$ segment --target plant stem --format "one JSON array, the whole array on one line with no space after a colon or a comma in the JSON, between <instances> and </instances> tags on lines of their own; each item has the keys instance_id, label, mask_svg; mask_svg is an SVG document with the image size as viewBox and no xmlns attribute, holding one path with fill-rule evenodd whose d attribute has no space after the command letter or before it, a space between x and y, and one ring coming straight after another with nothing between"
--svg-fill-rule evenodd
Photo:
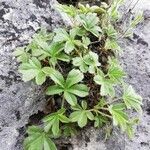
<instances>
[{"instance_id":1,"label":"plant stem","mask_svg":"<svg viewBox=\"0 0 150 150\"><path fill-rule=\"evenodd\" d=\"M61 108L65 108L64 107L65 100L63 95L62 101Z\"/></svg>"},{"instance_id":2,"label":"plant stem","mask_svg":"<svg viewBox=\"0 0 150 150\"><path fill-rule=\"evenodd\" d=\"M112 119L112 116L106 114L97 110L97 112L103 116L105 116L111 119Z\"/></svg>"},{"instance_id":3,"label":"plant stem","mask_svg":"<svg viewBox=\"0 0 150 150\"><path fill-rule=\"evenodd\" d=\"M109 109L107 108L100 108L101 110L105 110L109 111Z\"/></svg>"},{"instance_id":4,"label":"plant stem","mask_svg":"<svg viewBox=\"0 0 150 150\"><path fill-rule=\"evenodd\" d=\"M103 116L105 116L111 119L112 119L112 116L109 115L99 111L100 110L92 109L88 111L95 111L93 112L98 113L102 115ZM107 108L107 110L108 110L108 109Z\"/></svg>"},{"instance_id":5,"label":"plant stem","mask_svg":"<svg viewBox=\"0 0 150 150\"><path fill-rule=\"evenodd\" d=\"M100 43L100 41L93 41L95 42L91 42L90 45Z\"/></svg>"},{"instance_id":6,"label":"plant stem","mask_svg":"<svg viewBox=\"0 0 150 150\"><path fill-rule=\"evenodd\" d=\"M118 101L122 99L123 98L115 98L117 99L113 99L111 102L107 102L106 105L108 105Z\"/></svg>"}]
</instances>

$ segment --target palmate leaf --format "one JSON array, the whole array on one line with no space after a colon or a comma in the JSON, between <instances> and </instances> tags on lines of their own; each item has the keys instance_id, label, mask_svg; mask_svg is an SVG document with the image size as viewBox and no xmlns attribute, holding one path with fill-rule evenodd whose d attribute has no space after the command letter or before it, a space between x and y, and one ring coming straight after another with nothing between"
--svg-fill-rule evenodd
<instances>
[{"instance_id":1,"label":"palmate leaf","mask_svg":"<svg viewBox=\"0 0 150 150\"><path fill-rule=\"evenodd\" d=\"M56 5L56 7L58 10L63 12L72 17L75 17L77 13L77 9L72 5L69 6L60 4L58 5Z\"/></svg>"},{"instance_id":2,"label":"palmate leaf","mask_svg":"<svg viewBox=\"0 0 150 150\"><path fill-rule=\"evenodd\" d=\"M103 31L101 29L98 25L99 21L99 17L98 19L97 14L93 13L86 13L88 14L83 14L79 15L76 17L77 21L79 21L88 32L90 32L97 37L99 37L101 32Z\"/></svg>"},{"instance_id":3,"label":"palmate leaf","mask_svg":"<svg viewBox=\"0 0 150 150\"><path fill-rule=\"evenodd\" d=\"M71 29L69 33L65 30L65 29L59 28L55 30L56 35L55 35L53 40L55 41L53 42L59 42L64 43L65 47L64 45L64 49L65 53L69 54L70 53L77 47L75 46L80 46L82 45L80 41L79 40L75 40L75 36L77 35L77 31L76 28L72 29Z\"/></svg>"},{"instance_id":4,"label":"palmate leaf","mask_svg":"<svg viewBox=\"0 0 150 150\"><path fill-rule=\"evenodd\" d=\"M107 74L111 80L113 80L115 82L120 82L123 78L123 76L124 78L126 74L125 74L123 70L119 64L120 63L116 60L118 59L109 59L108 74Z\"/></svg>"},{"instance_id":5,"label":"palmate leaf","mask_svg":"<svg viewBox=\"0 0 150 150\"><path fill-rule=\"evenodd\" d=\"M115 85L114 81L110 79L106 79L103 73L103 71L102 73L99 69L99 73L96 75L95 75L94 79L95 83L98 83L96 84L101 85L100 92L101 95L104 96L108 95L112 97L116 96L115 95L114 85Z\"/></svg>"},{"instance_id":6,"label":"palmate leaf","mask_svg":"<svg viewBox=\"0 0 150 150\"><path fill-rule=\"evenodd\" d=\"M121 49L116 40L107 38L106 42L105 43L105 49L109 49L113 50L117 52L121 51Z\"/></svg>"},{"instance_id":7,"label":"palmate leaf","mask_svg":"<svg viewBox=\"0 0 150 150\"><path fill-rule=\"evenodd\" d=\"M115 39L116 41L117 36L117 32L111 24L108 25L108 26L104 28L104 30L109 38L111 39Z\"/></svg>"},{"instance_id":8,"label":"palmate leaf","mask_svg":"<svg viewBox=\"0 0 150 150\"><path fill-rule=\"evenodd\" d=\"M121 103L117 103L119 104L111 105L109 106L109 110L113 118L113 123L116 127L117 125L120 126L122 131L125 131L127 128L129 119L127 115L124 111L126 107L125 108L125 104Z\"/></svg>"},{"instance_id":9,"label":"palmate leaf","mask_svg":"<svg viewBox=\"0 0 150 150\"><path fill-rule=\"evenodd\" d=\"M43 130L43 129L40 128L36 126L30 126L27 131L28 135L29 136L25 139L24 144L24 149L27 150L57 150L57 149L54 143Z\"/></svg>"},{"instance_id":10,"label":"palmate leaf","mask_svg":"<svg viewBox=\"0 0 150 150\"><path fill-rule=\"evenodd\" d=\"M135 90L133 89L131 85L127 86L124 86L123 101L124 99L125 105L126 105L128 109L134 108L136 111L141 113L142 111L141 104L142 106L142 97L140 95L136 94Z\"/></svg>"},{"instance_id":11,"label":"palmate leaf","mask_svg":"<svg viewBox=\"0 0 150 150\"><path fill-rule=\"evenodd\" d=\"M70 71L67 77L66 81L66 85L65 86L69 88L71 86L82 81L84 77L83 74L78 70L74 69Z\"/></svg>"},{"instance_id":12,"label":"palmate leaf","mask_svg":"<svg viewBox=\"0 0 150 150\"><path fill-rule=\"evenodd\" d=\"M70 61L70 57L63 52L63 46L64 48L63 44L59 43L55 42L57 43L53 43L48 47L47 51L49 54L50 59L49 62L51 64L54 66L56 65L57 61L57 60L66 61L64 62L69 62Z\"/></svg>"},{"instance_id":13,"label":"palmate leaf","mask_svg":"<svg viewBox=\"0 0 150 150\"><path fill-rule=\"evenodd\" d=\"M102 14L106 12L106 10L96 5L92 6L91 6L88 4L85 6L80 3L78 4L79 10L77 10L81 13L85 13L84 14L91 12L92 13Z\"/></svg>"},{"instance_id":14,"label":"palmate leaf","mask_svg":"<svg viewBox=\"0 0 150 150\"><path fill-rule=\"evenodd\" d=\"M29 53L26 52L25 47L20 47L16 49L13 53L13 55L17 57L17 61L24 63L28 62L28 61L30 57Z\"/></svg>"},{"instance_id":15,"label":"palmate leaf","mask_svg":"<svg viewBox=\"0 0 150 150\"><path fill-rule=\"evenodd\" d=\"M111 3L111 7L108 9L108 13L112 21L115 21L120 18L120 15L118 9L120 5L121 5L124 0L114 0L112 4Z\"/></svg>"},{"instance_id":16,"label":"palmate leaf","mask_svg":"<svg viewBox=\"0 0 150 150\"><path fill-rule=\"evenodd\" d=\"M72 61L73 65L79 67L80 70L84 73L86 73L88 71L89 67L85 62L83 58L81 57L76 57L72 59Z\"/></svg>"},{"instance_id":17,"label":"palmate leaf","mask_svg":"<svg viewBox=\"0 0 150 150\"><path fill-rule=\"evenodd\" d=\"M100 115L96 116L95 115L94 121L95 119L94 126L94 127L98 127L98 128L103 126L104 123L105 125L108 121L108 118L104 116Z\"/></svg>"},{"instance_id":18,"label":"palmate leaf","mask_svg":"<svg viewBox=\"0 0 150 150\"><path fill-rule=\"evenodd\" d=\"M89 38L85 36L82 36L82 44L85 49L88 49L88 45L89 46L91 42Z\"/></svg>"},{"instance_id":19,"label":"palmate leaf","mask_svg":"<svg viewBox=\"0 0 150 150\"><path fill-rule=\"evenodd\" d=\"M59 85L53 85L48 87L47 90L46 94L49 95L51 95L63 93L63 95L67 102L71 105L75 105L77 104L77 100L76 96L83 97L87 96L89 90L87 86L83 84L76 84L80 82L81 82L83 78L83 74L78 70L73 69L73 70L70 71L68 75L66 80L65 81L61 73L57 71L53 71L55 72L50 75L50 76L53 81L57 84Z\"/></svg>"},{"instance_id":20,"label":"palmate leaf","mask_svg":"<svg viewBox=\"0 0 150 150\"><path fill-rule=\"evenodd\" d=\"M23 77L22 78L24 82L29 81L35 78L37 84L40 85L45 82L46 78L46 74L42 71L42 67L40 61L36 58L34 57L28 60L30 61L27 63L22 63L19 68L19 72L22 73Z\"/></svg>"},{"instance_id":21,"label":"palmate leaf","mask_svg":"<svg viewBox=\"0 0 150 150\"><path fill-rule=\"evenodd\" d=\"M44 58L48 55L49 55L46 49L48 48L48 44L47 42L52 40L53 36L53 33L47 33L45 29L41 29L41 31L33 36L33 38L30 44L26 47L26 51L32 50L31 51L32 56L38 57L39 60L40 58L40 60Z\"/></svg>"},{"instance_id":22,"label":"palmate leaf","mask_svg":"<svg viewBox=\"0 0 150 150\"><path fill-rule=\"evenodd\" d=\"M77 105L71 108L74 110L76 110L70 114L70 118L72 122L77 122L80 128L81 127L82 128L83 127L87 124L88 118L90 120L94 120L94 116L91 111L87 110L87 105L85 101L82 101L82 107L81 107Z\"/></svg>"},{"instance_id":23,"label":"palmate leaf","mask_svg":"<svg viewBox=\"0 0 150 150\"><path fill-rule=\"evenodd\" d=\"M88 87L86 85L82 84L76 84L72 86L67 90L69 93L70 93L74 94L80 97L84 97L88 95Z\"/></svg>"},{"instance_id":24,"label":"palmate leaf","mask_svg":"<svg viewBox=\"0 0 150 150\"><path fill-rule=\"evenodd\" d=\"M65 109L62 109L58 110L58 111L47 116L43 119L45 127L44 128L45 132L49 132L51 130L54 136L58 136L60 132L60 122L64 123L68 123L70 122L69 118L68 118L64 115L65 111Z\"/></svg>"},{"instance_id":25,"label":"palmate leaf","mask_svg":"<svg viewBox=\"0 0 150 150\"><path fill-rule=\"evenodd\" d=\"M71 136L71 137L76 135L77 133L77 131L75 127L71 124L66 124L62 127L63 131L63 135L67 137Z\"/></svg>"},{"instance_id":26,"label":"palmate leaf","mask_svg":"<svg viewBox=\"0 0 150 150\"><path fill-rule=\"evenodd\" d=\"M95 53L90 51L88 54L82 57L77 57L73 58L73 64L74 66L78 66L80 70L84 73L88 71L93 74L94 72L95 74L95 67L99 66L101 65L98 60L98 55Z\"/></svg>"}]
</instances>

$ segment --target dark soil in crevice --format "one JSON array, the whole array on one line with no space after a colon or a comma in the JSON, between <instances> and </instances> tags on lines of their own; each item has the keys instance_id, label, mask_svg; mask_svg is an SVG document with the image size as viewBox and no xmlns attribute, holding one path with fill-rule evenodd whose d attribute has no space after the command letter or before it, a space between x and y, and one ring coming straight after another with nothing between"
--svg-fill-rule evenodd
<instances>
[{"instance_id":1,"label":"dark soil in crevice","mask_svg":"<svg viewBox=\"0 0 150 150\"><path fill-rule=\"evenodd\" d=\"M77 6L78 3L81 3L85 5L88 4L92 6L92 5L96 5L100 6L101 4L101 2L105 2L108 3L108 0L57 0L59 3L68 5L72 5Z\"/></svg>"},{"instance_id":2,"label":"dark soil in crevice","mask_svg":"<svg viewBox=\"0 0 150 150\"><path fill-rule=\"evenodd\" d=\"M38 113L34 114L29 117L29 120L27 126L34 125L39 125L43 122L41 120L45 115L42 111L38 111Z\"/></svg>"}]
</instances>

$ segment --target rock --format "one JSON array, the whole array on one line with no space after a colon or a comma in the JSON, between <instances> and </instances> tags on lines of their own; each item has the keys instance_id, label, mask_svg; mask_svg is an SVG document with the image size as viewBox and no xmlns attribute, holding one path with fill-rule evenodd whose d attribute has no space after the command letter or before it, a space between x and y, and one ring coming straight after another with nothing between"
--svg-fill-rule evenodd
<instances>
[{"instance_id":1,"label":"rock","mask_svg":"<svg viewBox=\"0 0 150 150\"><path fill-rule=\"evenodd\" d=\"M21 130L28 122L29 117L34 114L38 113L38 111L43 110L45 103L45 96L41 88L29 82L27 83L22 82L20 75L17 70L18 64L12 55L12 53L16 47L24 45L28 43L34 33L42 26L46 27L47 29L51 30L57 25L61 24L61 20L59 15L54 11L52 7L56 2L55 0L38 1L34 0L35 1L29 0L25 1L23 0L2 0L0 3L0 64L0 127L1 131L0 132L0 150L19 150L23 149L19 145L23 138L23 134Z\"/></svg>"},{"instance_id":2,"label":"rock","mask_svg":"<svg viewBox=\"0 0 150 150\"><path fill-rule=\"evenodd\" d=\"M46 27L49 31L59 26L62 22L60 15L52 8L57 2L54 0L5 0L1 0L0 5L0 146L0 150L22 150L22 141L24 137L26 124L28 123L29 117L42 111L46 100L41 87L37 86L30 82L26 83L22 82L20 75L17 70L18 64L12 54L15 48L26 44L29 42L33 34L42 26ZM150 36L150 4L149 0L142 0L134 7L134 11L140 10L144 10L144 21L138 26L134 32L134 39L122 39L121 45L124 50L121 60L124 68L128 74L127 82L130 83L143 98L143 116L141 117L141 121L136 130L135 138L131 141L124 135L122 135L118 129L114 129L112 135L108 141L104 142L104 129L96 130L93 127L82 131L80 135L69 140L65 149L82 150L149 150L150 148L150 96L149 92L150 86ZM126 6L132 1L128 0ZM134 6L134 0L131 7ZM135 114L133 111L132 113L133 117ZM60 142L64 143L64 139Z\"/></svg>"}]
</instances>

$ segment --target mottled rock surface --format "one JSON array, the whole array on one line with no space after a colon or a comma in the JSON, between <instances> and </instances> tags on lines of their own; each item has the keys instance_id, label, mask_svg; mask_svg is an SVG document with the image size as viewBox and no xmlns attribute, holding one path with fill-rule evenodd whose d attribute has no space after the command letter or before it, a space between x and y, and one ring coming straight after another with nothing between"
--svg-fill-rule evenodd
<instances>
[{"instance_id":1,"label":"mottled rock surface","mask_svg":"<svg viewBox=\"0 0 150 150\"><path fill-rule=\"evenodd\" d=\"M50 30L56 26L60 24L60 18L58 14L54 11L52 7L55 1L51 0L42 0L44 1L36 0L5 0L1 0L0 3L0 130L0 150L22 150L19 143L21 138L24 133L24 127L28 122L28 118L32 115L43 109L45 102L45 96L39 87L30 82L26 83L22 83L20 76L17 71L18 64L17 64L15 59L13 58L12 53L16 47L24 45L28 43L34 33L42 26L43 26Z\"/></svg>"},{"instance_id":2,"label":"mottled rock surface","mask_svg":"<svg viewBox=\"0 0 150 150\"><path fill-rule=\"evenodd\" d=\"M32 115L37 113L43 109L45 102L45 97L42 93L42 89L32 83L23 83L17 71L18 65L12 55L12 53L16 47L24 45L28 43L34 33L42 26L43 26L50 30L62 23L60 17L53 9L54 0L1 0L0 3L0 150L22 150L22 141L24 133L24 127L28 122L28 118ZM134 11L140 10L140 9L144 11L144 21L135 29L134 39L124 39L121 43L124 52L121 58L124 67L128 74L127 82L133 85L137 92L142 95L144 104L143 107L144 112L139 126L137 127L135 137L131 142L117 130L114 130L112 137L104 143L104 130L87 129L80 135L75 138L69 140L70 149L77 150L150 150L150 77L150 0L140 0L134 9ZM132 8L136 1L134 0L130 7ZM126 6L128 6L131 1L129 0Z\"/></svg>"}]
</instances>

